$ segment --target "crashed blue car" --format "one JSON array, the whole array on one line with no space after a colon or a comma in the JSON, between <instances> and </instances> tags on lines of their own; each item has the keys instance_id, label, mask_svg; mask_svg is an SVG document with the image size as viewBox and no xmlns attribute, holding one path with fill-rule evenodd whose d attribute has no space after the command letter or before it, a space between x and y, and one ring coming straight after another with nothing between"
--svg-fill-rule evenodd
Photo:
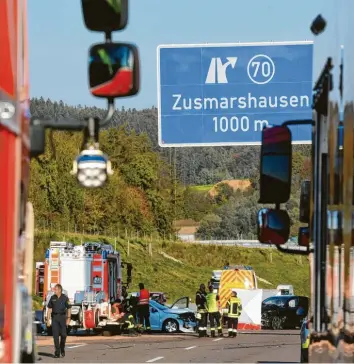
<instances>
[{"instance_id":1,"label":"crashed blue car","mask_svg":"<svg viewBox=\"0 0 354 364\"><path fill-rule=\"evenodd\" d=\"M162 331L167 333L188 332L195 332L196 324L196 320L194 311L189 308L190 301L189 297L183 297L178 300L171 306L163 304L153 300L150 300L150 322L152 331Z\"/></svg>"}]
</instances>

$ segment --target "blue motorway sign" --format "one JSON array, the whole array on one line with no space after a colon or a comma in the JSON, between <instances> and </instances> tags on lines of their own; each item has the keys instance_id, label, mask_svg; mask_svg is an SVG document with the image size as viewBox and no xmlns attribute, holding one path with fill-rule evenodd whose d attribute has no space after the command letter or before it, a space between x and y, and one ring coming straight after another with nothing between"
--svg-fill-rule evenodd
<instances>
[{"instance_id":1,"label":"blue motorway sign","mask_svg":"<svg viewBox=\"0 0 354 364\"><path fill-rule=\"evenodd\" d=\"M278 125L287 120L312 119L312 93L313 43L305 42L250 43L246 44L168 45L159 46L157 51L158 65L158 105L159 127L159 144L163 147L247 145L259 145L261 141L261 131L265 125ZM291 126L293 142L300 144L311 143L311 126Z\"/></svg>"}]
</instances>

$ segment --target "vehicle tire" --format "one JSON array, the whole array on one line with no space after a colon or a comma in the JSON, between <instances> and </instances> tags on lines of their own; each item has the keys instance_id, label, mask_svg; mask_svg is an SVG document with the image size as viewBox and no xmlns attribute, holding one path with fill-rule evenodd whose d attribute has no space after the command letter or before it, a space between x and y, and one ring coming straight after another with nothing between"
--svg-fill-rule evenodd
<instances>
[{"instance_id":1,"label":"vehicle tire","mask_svg":"<svg viewBox=\"0 0 354 364\"><path fill-rule=\"evenodd\" d=\"M112 336L112 332L111 330L103 329L102 334L102 336L108 337Z\"/></svg>"},{"instance_id":2,"label":"vehicle tire","mask_svg":"<svg viewBox=\"0 0 354 364\"><path fill-rule=\"evenodd\" d=\"M271 328L274 330L281 330L283 328L282 321L280 317L276 315L277 316L273 316L271 320Z\"/></svg>"},{"instance_id":3,"label":"vehicle tire","mask_svg":"<svg viewBox=\"0 0 354 364\"><path fill-rule=\"evenodd\" d=\"M301 348L300 362L303 363L308 363L308 349L303 349Z\"/></svg>"},{"instance_id":4,"label":"vehicle tire","mask_svg":"<svg viewBox=\"0 0 354 364\"><path fill-rule=\"evenodd\" d=\"M47 329L47 336L53 336L52 329L51 325L50 327L45 328Z\"/></svg>"},{"instance_id":5,"label":"vehicle tire","mask_svg":"<svg viewBox=\"0 0 354 364\"><path fill-rule=\"evenodd\" d=\"M33 341L32 346L32 352L29 354L25 353L27 352L22 353L21 358L21 363L35 363L36 361L36 356L35 345Z\"/></svg>"},{"instance_id":6,"label":"vehicle tire","mask_svg":"<svg viewBox=\"0 0 354 364\"><path fill-rule=\"evenodd\" d=\"M72 330L72 326L68 326L67 329L67 336Z\"/></svg>"},{"instance_id":7,"label":"vehicle tire","mask_svg":"<svg viewBox=\"0 0 354 364\"><path fill-rule=\"evenodd\" d=\"M33 351L31 354L23 353L21 359L21 363L34 363L36 362L35 358L35 354Z\"/></svg>"},{"instance_id":8,"label":"vehicle tire","mask_svg":"<svg viewBox=\"0 0 354 364\"><path fill-rule=\"evenodd\" d=\"M173 333L177 333L179 330L179 325L177 321L173 319L168 319L164 321L163 326L163 330L164 332L172 334Z\"/></svg>"},{"instance_id":9,"label":"vehicle tire","mask_svg":"<svg viewBox=\"0 0 354 364\"><path fill-rule=\"evenodd\" d=\"M95 328L98 328L99 320L99 316L100 318L99 313L99 312L100 311L96 310L95 315Z\"/></svg>"}]
</instances>

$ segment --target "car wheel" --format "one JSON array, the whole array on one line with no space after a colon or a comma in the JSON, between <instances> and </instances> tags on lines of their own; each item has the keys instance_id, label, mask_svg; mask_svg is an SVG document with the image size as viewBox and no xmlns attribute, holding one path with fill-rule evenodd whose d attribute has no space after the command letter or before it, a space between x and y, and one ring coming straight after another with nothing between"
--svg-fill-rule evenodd
<instances>
[{"instance_id":1,"label":"car wheel","mask_svg":"<svg viewBox=\"0 0 354 364\"><path fill-rule=\"evenodd\" d=\"M22 353L21 358L21 363L36 363L36 356L35 345L33 342L32 347L32 352L29 354L25 353L27 352Z\"/></svg>"},{"instance_id":2,"label":"car wheel","mask_svg":"<svg viewBox=\"0 0 354 364\"><path fill-rule=\"evenodd\" d=\"M282 321L280 317L278 316L274 316L272 319L271 324L271 328L274 330L281 330L282 328Z\"/></svg>"},{"instance_id":3,"label":"car wheel","mask_svg":"<svg viewBox=\"0 0 354 364\"><path fill-rule=\"evenodd\" d=\"M179 326L177 321L173 319L168 319L164 322L163 327L163 331L167 332L168 333L175 333L179 331Z\"/></svg>"},{"instance_id":4,"label":"car wheel","mask_svg":"<svg viewBox=\"0 0 354 364\"><path fill-rule=\"evenodd\" d=\"M308 363L308 349L301 349L300 362L303 363Z\"/></svg>"},{"instance_id":5,"label":"car wheel","mask_svg":"<svg viewBox=\"0 0 354 364\"><path fill-rule=\"evenodd\" d=\"M47 327L47 336L52 336L53 335L52 331L52 327Z\"/></svg>"}]
</instances>

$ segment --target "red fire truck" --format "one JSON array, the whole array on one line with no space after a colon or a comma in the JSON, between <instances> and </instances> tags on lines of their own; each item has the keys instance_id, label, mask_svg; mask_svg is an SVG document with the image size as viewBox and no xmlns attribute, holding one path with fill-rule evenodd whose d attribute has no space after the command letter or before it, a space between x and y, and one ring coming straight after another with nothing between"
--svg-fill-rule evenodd
<instances>
[{"instance_id":1,"label":"red fire truck","mask_svg":"<svg viewBox=\"0 0 354 364\"><path fill-rule=\"evenodd\" d=\"M46 323L46 307L52 294L55 285L60 283L68 296L71 304L71 316L70 329L95 329L104 328L108 331L114 331L120 324L111 312L111 302L117 298L122 298L123 280L123 268L127 267L127 282L123 284L128 287L131 280L132 264L122 262L120 253L114 250L113 245L91 242L75 245L69 242L57 242L53 241L47 250L44 263L37 262L37 287L43 287L43 318ZM51 333L50 328L47 333ZM42 280L43 285L39 284Z\"/></svg>"},{"instance_id":2,"label":"red fire truck","mask_svg":"<svg viewBox=\"0 0 354 364\"><path fill-rule=\"evenodd\" d=\"M31 293L32 289L33 229L33 213L31 204L26 204L29 178L29 114L27 37L26 0L1 0L0 5L0 56L1 60L0 77L0 171L1 177L0 182L0 247L1 251L0 258L0 362L34 362L34 343Z\"/></svg>"}]
</instances>

